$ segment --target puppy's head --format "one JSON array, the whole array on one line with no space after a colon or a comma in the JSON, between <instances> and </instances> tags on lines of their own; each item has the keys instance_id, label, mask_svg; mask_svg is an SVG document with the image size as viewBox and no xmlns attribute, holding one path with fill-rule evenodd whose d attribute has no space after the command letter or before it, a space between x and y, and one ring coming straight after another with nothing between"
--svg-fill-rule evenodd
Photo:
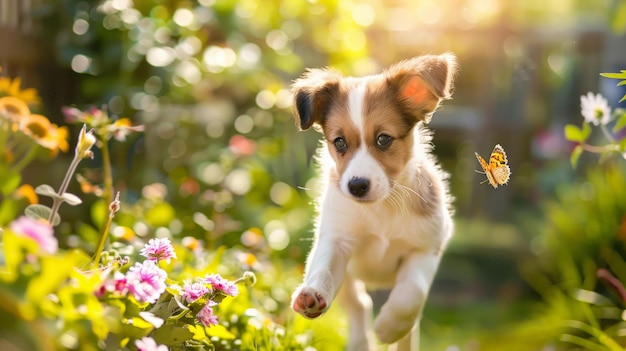
<instances>
[{"instance_id":1,"label":"puppy's head","mask_svg":"<svg viewBox=\"0 0 626 351\"><path fill-rule=\"evenodd\" d=\"M361 202L372 202L386 198L390 193L395 181L401 176L412 156L414 140L413 129L418 122L428 122L441 101L450 98L456 65L455 57L450 54L421 56L398 63L381 74L359 78L347 77L329 69L314 69L308 71L294 83L294 115L300 131L313 127L323 133L330 153L335 163L334 172L340 189L347 196Z\"/></svg>"}]
</instances>

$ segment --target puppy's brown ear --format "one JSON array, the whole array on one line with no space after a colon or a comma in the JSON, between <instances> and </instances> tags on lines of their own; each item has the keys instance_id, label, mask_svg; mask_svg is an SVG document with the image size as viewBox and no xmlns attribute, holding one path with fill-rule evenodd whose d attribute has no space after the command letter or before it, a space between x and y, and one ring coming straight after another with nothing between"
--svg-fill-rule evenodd
<instances>
[{"instance_id":1,"label":"puppy's brown ear","mask_svg":"<svg viewBox=\"0 0 626 351\"><path fill-rule=\"evenodd\" d=\"M395 90L397 97L406 113L415 117L417 121L429 122L433 113L439 105L442 100L451 98L453 87L453 82L457 69L457 64L454 55L449 53L440 55L428 55L416 57L399 63L389 68L384 74L390 87Z\"/></svg>"},{"instance_id":2,"label":"puppy's brown ear","mask_svg":"<svg viewBox=\"0 0 626 351\"><path fill-rule=\"evenodd\" d=\"M327 69L310 69L293 83L292 88L294 95L293 113L298 127L301 130L309 129L312 125L322 126L333 98L336 98L341 77L340 73Z\"/></svg>"}]
</instances>

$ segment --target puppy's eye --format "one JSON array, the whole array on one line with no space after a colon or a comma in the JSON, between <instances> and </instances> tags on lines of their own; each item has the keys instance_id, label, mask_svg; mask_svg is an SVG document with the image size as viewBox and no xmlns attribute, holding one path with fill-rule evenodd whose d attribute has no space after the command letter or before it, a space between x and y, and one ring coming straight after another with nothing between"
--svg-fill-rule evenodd
<instances>
[{"instance_id":1,"label":"puppy's eye","mask_svg":"<svg viewBox=\"0 0 626 351\"><path fill-rule=\"evenodd\" d=\"M344 153L347 149L347 143L343 137L337 137L333 142L334 146L335 146L337 151L341 153Z\"/></svg>"},{"instance_id":2,"label":"puppy's eye","mask_svg":"<svg viewBox=\"0 0 626 351\"><path fill-rule=\"evenodd\" d=\"M376 144L379 148L384 149L390 146L393 140L394 139L390 136L385 134L382 134L378 136L376 140Z\"/></svg>"}]
</instances>

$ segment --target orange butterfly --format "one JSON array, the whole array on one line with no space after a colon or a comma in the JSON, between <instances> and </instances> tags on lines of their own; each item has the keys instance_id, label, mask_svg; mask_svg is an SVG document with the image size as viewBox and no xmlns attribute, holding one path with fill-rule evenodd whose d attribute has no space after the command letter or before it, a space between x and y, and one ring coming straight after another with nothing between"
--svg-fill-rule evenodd
<instances>
[{"instance_id":1,"label":"orange butterfly","mask_svg":"<svg viewBox=\"0 0 626 351\"><path fill-rule=\"evenodd\" d=\"M475 152L476 157L481 165L487 178L487 180L495 189L500 185L507 184L511 174L509 166L507 164L507 157L503 148L498 143L494 148L490 156L488 164L478 153Z\"/></svg>"}]
</instances>

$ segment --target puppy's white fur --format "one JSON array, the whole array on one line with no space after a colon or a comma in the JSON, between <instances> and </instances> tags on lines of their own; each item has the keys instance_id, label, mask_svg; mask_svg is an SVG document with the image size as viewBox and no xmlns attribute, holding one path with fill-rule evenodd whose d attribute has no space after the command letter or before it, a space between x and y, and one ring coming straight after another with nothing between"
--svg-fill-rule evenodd
<instances>
[{"instance_id":1,"label":"puppy's white fur","mask_svg":"<svg viewBox=\"0 0 626 351\"><path fill-rule=\"evenodd\" d=\"M322 190L318 200L318 216L314 245L308 258L303 282L293 294L292 309L306 317L314 319L326 311L337 295L347 313L351 327L348 345L349 351L375 350L375 340L371 332L371 301L365 287L392 289L373 325L374 332L381 343L397 343L397 350L417 350L419 346L419 319L445 247L452 234L453 226L445 173L440 169L431 153L431 137L424 125L443 99L450 98L456 63L452 54L420 56L397 64L381 74L360 78L342 77L339 73L328 70L310 70L294 83L294 114L299 128L303 130L313 126L322 132L326 140L320 152Z\"/></svg>"}]
</instances>

